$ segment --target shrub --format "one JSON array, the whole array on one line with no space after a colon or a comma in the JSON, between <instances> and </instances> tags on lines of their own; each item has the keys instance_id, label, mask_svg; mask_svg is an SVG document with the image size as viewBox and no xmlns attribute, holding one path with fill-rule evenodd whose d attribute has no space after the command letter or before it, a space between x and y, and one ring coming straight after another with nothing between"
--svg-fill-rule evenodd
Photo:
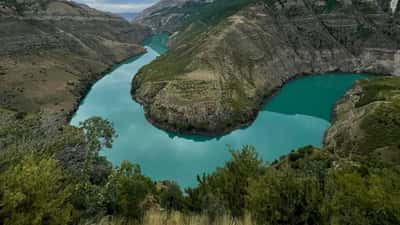
<instances>
[{"instance_id":1,"label":"shrub","mask_svg":"<svg viewBox=\"0 0 400 225\"><path fill-rule=\"evenodd\" d=\"M400 177L397 171L393 171L389 169L382 169L363 177L359 173L352 171L335 171L330 174L327 180L325 189L326 197L323 206L321 210L324 218L325 224L329 225L334 224L371 225L378 225L400 224Z\"/></svg>"},{"instance_id":2,"label":"shrub","mask_svg":"<svg viewBox=\"0 0 400 225\"><path fill-rule=\"evenodd\" d=\"M185 208L185 204L183 194L180 188L176 183L172 182L165 182L162 184L166 187L163 187L159 194L161 206L169 211L184 210Z\"/></svg>"},{"instance_id":3,"label":"shrub","mask_svg":"<svg viewBox=\"0 0 400 225\"><path fill-rule=\"evenodd\" d=\"M139 165L134 165L126 161L124 161L119 168L116 169L111 175L108 182L105 186L105 191L104 195L107 208L109 214L118 215L134 220L139 221L141 220L144 213L143 203L147 195L155 191L155 185L150 179L142 175Z\"/></svg>"},{"instance_id":4,"label":"shrub","mask_svg":"<svg viewBox=\"0 0 400 225\"><path fill-rule=\"evenodd\" d=\"M247 194L247 189L250 179L259 177L262 173L264 169L263 162L259 159L254 147L246 146L242 150L238 151L231 150L232 159L230 161L226 162L224 167L218 168L216 172L210 175L203 175L202 177L198 177L199 185L196 189L187 189L188 197L188 202L190 202L192 208L200 209L203 211L211 211L206 207L212 205L216 208L226 208L232 216L239 217L244 215L245 205L245 197ZM213 202L213 204L204 204L204 202Z\"/></svg>"},{"instance_id":5,"label":"shrub","mask_svg":"<svg viewBox=\"0 0 400 225\"><path fill-rule=\"evenodd\" d=\"M320 224L320 219L319 206L323 196L317 179L313 177L300 175L295 173L290 169L281 171L273 169L268 169L268 172L262 177L258 179L254 179L249 186L247 200L247 208L252 213L257 224L273 225L274 224L289 224L294 225L299 224Z\"/></svg>"},{"instance_id":6,"label":"shrub","mask_svg":"<svg viewBox=\"0 0 400 225\"><path fill-rule=\"evenodd\" d=\"M0 177L0 223L6 225L39 225L43 224L54 225L62 225L66 224L71 220L72 206L69 201L74 185L68 182L62 170L58 165L56 161L52 159L43 158L41 159L30 154L17 164L7 169Z\"/></svg>"}]
</instances>

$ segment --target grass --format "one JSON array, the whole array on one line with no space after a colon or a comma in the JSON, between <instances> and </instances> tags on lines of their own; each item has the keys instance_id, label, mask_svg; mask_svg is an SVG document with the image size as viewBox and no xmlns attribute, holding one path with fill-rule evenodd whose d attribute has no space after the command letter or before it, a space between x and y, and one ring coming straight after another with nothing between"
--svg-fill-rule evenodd
<instances>
[{"instance_id":1,"label":"grass","mask_svg":"<svg viewBox=\"0 0 400 225\"><path fill-rule=\"evenodd\" d=\"M400 109L399 105L389 103L380 105L374 112L370 114L362 121L361 126L362 129L365 133L365 137L362 143L361 149L368 150L373 150L379 148L388 146L391 148L397 148L400 152Z\"/></svg>"},{"instance_id":2,"label":"grass","mask_svg":"<svg viewBox=\"0 0 400 225\"><path fill-rule=\"evenodd\" d=\"M160 10L157 14L163 15L167 15L175 13L185 14L187 15L182 23L182 27L183 29L195 22L200 22L211 26L219 23L222 19L232 15L244 7L250 4L259 1L257 0L219 0L211 3L203 3L189 2L181 7L168 8Z\"/></svg>"},{"instance_id":3,"label":"grass","mask_svg":"<svg viewBox=\"0 0 400 225\"><path fill-rule=\"evenodd\" d=\"M199 50L202 37L199 26L195 26L186 32L184 31L180 38L186 38L191 41L185 41L184 46L176 49L172 49L165 54L158 58L148 65L144 66L139 72L136 77L138 79L143 82L150 81L156 82L159 81L167 81L177 79L181 75L185 73L187 67L190 63L195 55Z\"/></svg>"},{"instance_id":4,"label":"grass","mask_svg":"<svg viewBox=\"0 0 400 225\"><path fill-rule=\"evenodd\" d=\"M362 86L363 92L359 101L357 102L356 107L360 107L371 103L377 101L390 101L395 100L398 104L400 101L400 79L393 77L382 77L384 78L366 79L360 81L360 85Z\"/></svg>"},{"instance_id":5,"label":"grass","mask_svg":"<svg viewBox=\"0 0 400 225\"><path fill-rule=\"evenodd\" d=\"M384 78L370 79L364 80L360 82L363 92L359 101L356 105L356 107L369 107L366 116L362 119L360 127L364 133L363 137L359 143L359 150L369 153L369 152L379 150L384 155L393 155L392 159L400 158L400 82L400 78L392 77L390 78L386 77Z\"/></svg>"},{"instance_id":6,"label":"grass","mask_svg":"<svg viewBox=\"0 0 400 225\"><path fill-rule=\"evenodd\" d=\"M144 67L140 72L141 81L162 81L175 79L186 72L187 67L192 61L195 54L200 51L201 43L207 36L206 31L208 31L225 18L230 16L249 4L256 2L256 0L222 0L207 4L187 3L183 7L175 8L170 8L157 12L162 14L179 13L184 13L188 15L183 23L179 37L179 47L173 49L163 56L153 62L149 65Z\"/></svg>"},{"instance_id":7,"label":"grass","mask_svg":"<svg viewBox=\"0 0 400 225\"><path fill-rule=\"evenodd\" d=\"M174 79L184 72L185 67L189 64L191 57L190 52L185 53L185 52L180 53L176 52L165 56L162 56L158 59L152 62L150 65L143 67L138 75L145 81L165 81Z\"/></svg>"},{"instance_id":8,"label":"grass","mask_svg":"<svg viewBox=\"0 0 400 225\"><path fill-rule=\"evenodd\" d=\"M235 219L229 215L218 216L212 221L207 215L201 214L186 214L179 212L168 212L156 210L151 210L146 213L144 217L143 222L128 221L125 219L117 217L106 217L102 218L99 222L93 223L87 223L84 225L149 225L253 225L252 221L249 215L247 215L242 219Z\"/></svg>"}]
</instances>

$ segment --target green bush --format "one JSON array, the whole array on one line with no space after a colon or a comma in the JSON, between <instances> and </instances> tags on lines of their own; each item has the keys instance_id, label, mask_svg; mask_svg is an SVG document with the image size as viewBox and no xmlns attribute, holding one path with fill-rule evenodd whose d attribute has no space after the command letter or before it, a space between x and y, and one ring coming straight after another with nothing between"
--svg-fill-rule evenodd
<instances>
[{"instance_id":1,"label":"green bush","mask_svg":"<svg viewBox=\"0 0 400 225\"><path fill-rule=\"evenodd\" d=\"M253 180L248 189L247 204L247 208L252 214L256 222L261 225L288 224L295 225L316 224L320 224L321 218L319 211L319 207L323 197L318 180L311 176L300 175L289 169L281 171L273 169L269 169L267 173L263 177Z\"/></svg>"},{"instance_id":2,"label":"green bush","mask_svg":"<svg viewBox=\"0 0 400 225\"><path fill-rule=\"evenodd\" d=\"M139 165L134 165L126 161L124 161L121 166L114 170L110 177L108 182L105 186L104 195L106 205L109 214L122 216L133 220L140 221L142 218L145 210L143 204L148 194L155 192L155 185L150 179L142 175Z\"/></svg>"},{"instance_id":3,"label":"green bush","mask_svg":"<svg viewBox=\"0 0 400 225\"><path fill-rule=\"evenodd\" d=\"M363 177L359 173L352 171L332 171L328 178L326 183L325 194L326 195L323 206L321 210L326 225L344 224L361 225L385 225L400 224L400 177L397 171L386 169L382 169Z\"/></svg>"},{"instance_id":4,"label":"green bush","mask_svg":"<svg viewBox=\"0 0 400 225\"><path fill-rule=\"evenodd\" d=\"M160 201L161 207L168 210L169 211L181 211L185 209L185 202L182 191L181 190L179 186L179 185L174 182L170 182L166 181L168 182L163 182L164 187L162 189L159 194Z\"/></svg>"},{"instance_id":5,"label":"green bush","mask_svg":"<svg viewBox=\"0 0 400 225\"><path fill-rule=\"evenodd\" d=\"M264 168L263 163L258 157L258 155L253 147L245 146L241 151L235 151L231 150L232 159L224 164L225 166L217 169L217 171L210 175L203 175L202 177L198 177L199 184L197 188L187 190L189 201L192 205L191 207L203 211L210 211L207 207L211 205L217 206L219 208L226 208L232 216L239 217L244 215L245 207L245 198L247 194L247 188L250 180L259 177L262 173ZM214 204L204 204L204 202L211 202Z\"/></svg>"},{"instance_id":6,"label":"green bush","mask_svg":"<svg viewBox=\"0 0 400 225\"><path fill-rule=\"evenodd\" d=\"M40 225L44 224L53 225L66 225L72 218L72 206L69 201L74 185L69 182L61 169L55 160L51 159L37 157L31 154L29 154L19 163L8 168L4 173L0 175L0 223L6 225Z\"/></svg>"}]
</instances>

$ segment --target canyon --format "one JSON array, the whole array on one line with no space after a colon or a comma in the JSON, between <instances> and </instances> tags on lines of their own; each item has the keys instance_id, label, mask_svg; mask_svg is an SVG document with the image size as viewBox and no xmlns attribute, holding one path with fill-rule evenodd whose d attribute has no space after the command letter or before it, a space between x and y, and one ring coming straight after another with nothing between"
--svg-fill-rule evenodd
<instances>
[{"instance_id":1,"label":"canyon","mask_svg":"<svg viewBox=\"0 0 400 225\"><path fill-rule=\"evenodd\" d=\"M400 66L398 62L400 57L400 33L398 11L390 7L391 1L310 1L306 0L286 1L249 1L247 5L238 0L237 6L231 0L230 13L220 17L192 17L190 25L180 24L181 28L173 31L169 44L171 48L170 52L142 69L132 82L132 97L144 106L147 119L160 128L181 133L215 136L229 132L252 122L266 99L272 95L285 83L296 77L315 73L342 72L367 73L381 75L400 75ZM223 1L218 1L220 5L207 4L207 10L211 10L214 16L219 7L225 7ZM163 31L162 28L153 27L153 29ZM184 11L185 5L178 8Z\"/></svg>"}]
</instances>

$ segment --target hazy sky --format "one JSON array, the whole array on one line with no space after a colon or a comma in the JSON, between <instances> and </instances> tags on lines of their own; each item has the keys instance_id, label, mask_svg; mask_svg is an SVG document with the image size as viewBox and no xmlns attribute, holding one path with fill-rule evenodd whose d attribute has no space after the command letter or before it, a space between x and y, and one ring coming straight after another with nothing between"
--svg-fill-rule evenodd
<instances>
[{"instance_id":1,"label":"hazy sky","mask_svg":"<svg viewBox=\"0 0 400 225\"><path fill-rule=\"evenodd\" d=\"M89 6L103 11L107 11L116 13L125 12L138 12L150 6L159 0L72 0L74 1L82 3L89 5Z\"/></svg>"}]
</instances>

